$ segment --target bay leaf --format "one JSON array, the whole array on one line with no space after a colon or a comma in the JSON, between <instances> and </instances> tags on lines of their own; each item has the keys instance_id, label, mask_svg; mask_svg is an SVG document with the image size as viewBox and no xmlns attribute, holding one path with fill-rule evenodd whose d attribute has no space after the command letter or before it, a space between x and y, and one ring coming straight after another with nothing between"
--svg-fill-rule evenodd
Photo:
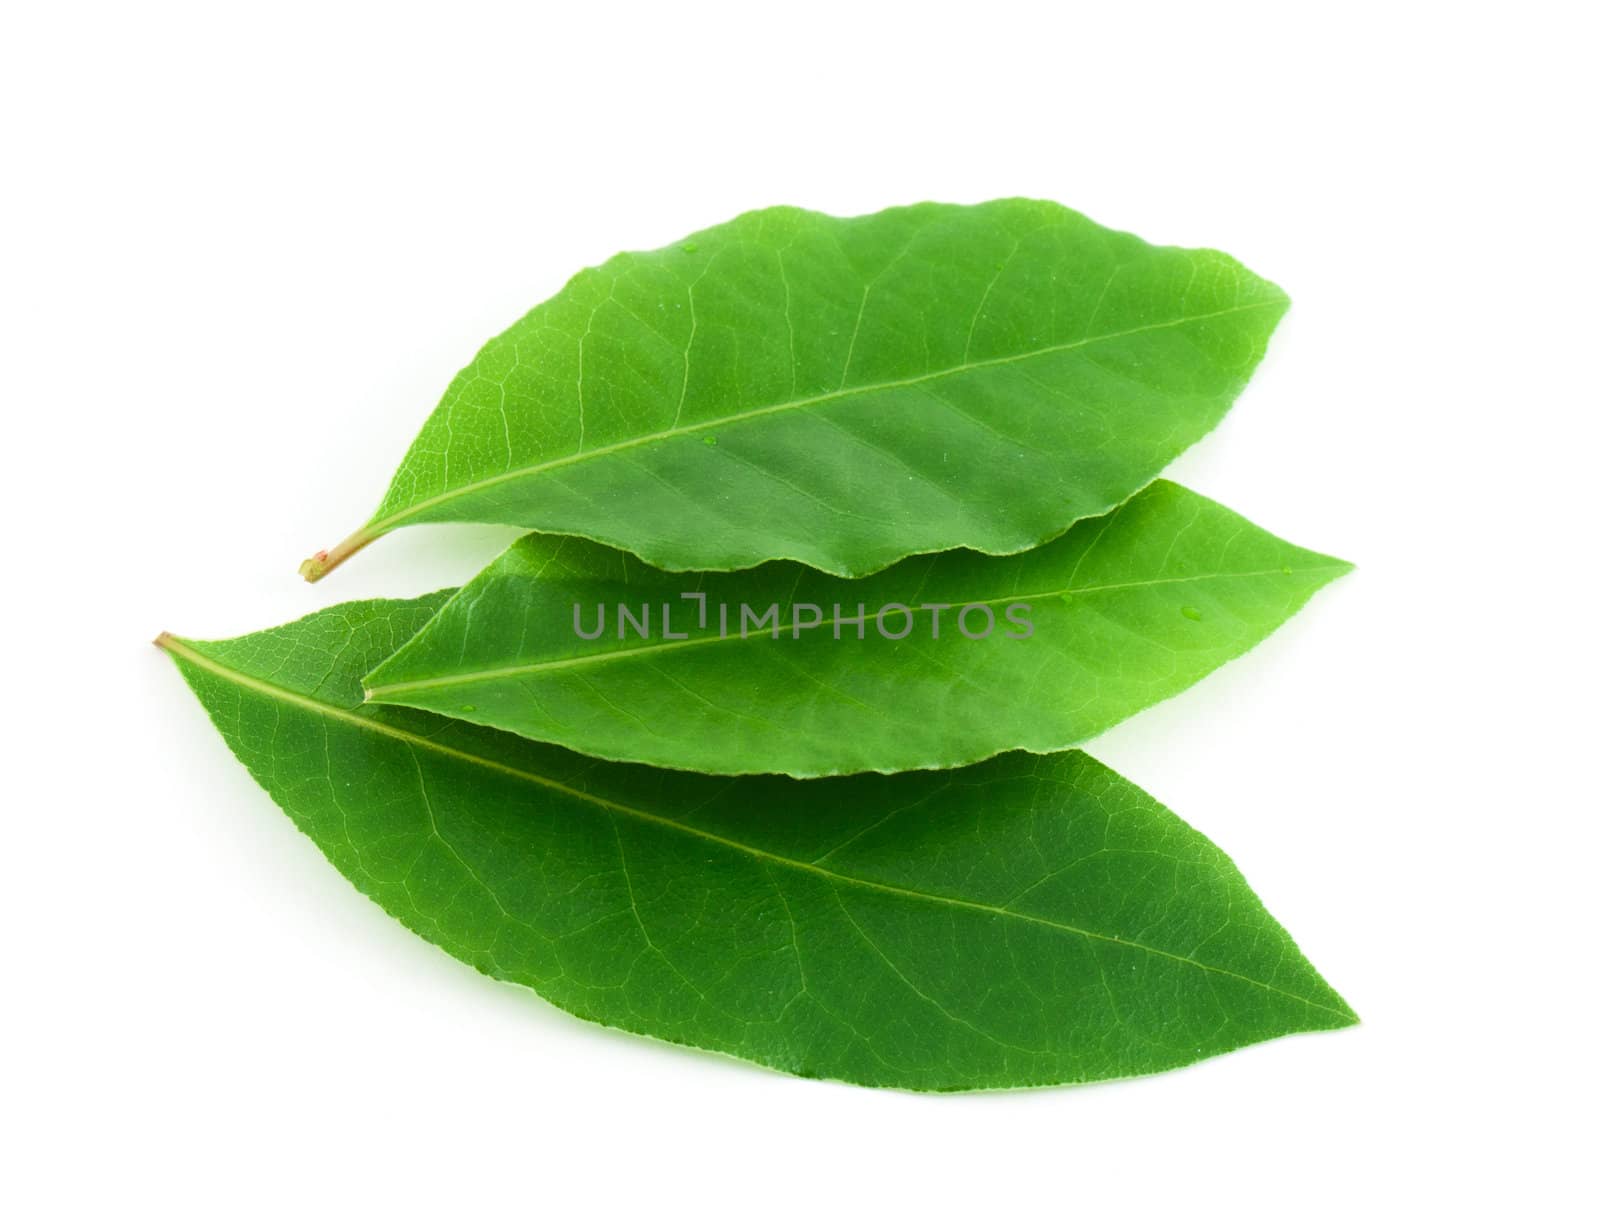
<instances>
[{"instance_id":1,"label":"bay leaf","mask_svg":"<svg viewBox=\"0 0 1600 1232\"><path fill-rule=\"evenodd\" d=\"M274 630L220 642L159 638L239 760L348 880L408 928L488 975L523 985L578 1017L800 1074L876 1086L950 1090L1082 1082L1161 1071L1275 1036L1348 1026L1356 1017L1299 952L1223 854L1158 803L1084 754L1012 755L960 771L832 779L714 778L604 762L415 710L362 705L361 677L427 623L448 596L344 604Z\"/></svg>"},{"instance_id":2,"label":"bay leaf","mask_svg":"<svg viewBox=\"0 0 1600 1232\"><path fill-rule=\"evenodd\" d=\"M1111 514L1081 522L1052 543L1006 558L959 550L907 560L865 579L840 579L785 561L734 574L667 574L608 547L569 537L530 536L518 542L473 581L413 640L367 678L371 699L435 710L607 758L714 773L785 773L799 777L963 765L1012 748L1046 752L1072 747L1191 684L1263 639L1349 564L1278 540L1226 508L1175 484L1159 480Z\"/></svg>"},{"instance_id":3,"label":"bay leaf","mask_svg":"<svg viewBox=\"0 0 1600 1232\"><path fill-rule=\"evenodd\" d=\"M1048 201L1004 200L970 207L927 203L849 219L784 207L755 211L656 251L624 253L579 275L485 347L451 384L411 447L372 519L334 548L306 560L301 571L313 581L380 535L415 522L473 521L583 536L623 548L667 570L730 570L787 558L847 577L870 573L906 556L961 546L998 554L1024 550L1121 503L1219 420L1249 378L1288 302L1283 292L1219 251L1153 246Z\"/></svg>"}]
</instances>

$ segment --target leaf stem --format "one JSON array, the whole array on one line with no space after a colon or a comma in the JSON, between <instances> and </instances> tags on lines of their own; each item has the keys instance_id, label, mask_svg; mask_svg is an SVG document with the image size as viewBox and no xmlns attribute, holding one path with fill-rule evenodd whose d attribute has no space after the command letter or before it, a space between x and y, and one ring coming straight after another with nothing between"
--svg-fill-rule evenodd
<instances>
[{"instance_id":1,"label":"leaf stem","mask_svg":"<svg viewBox=\"0 0 1600 1232\"><path fill-rule=\"evenodd\" d=\"M298 571L306 581L315 583L345 560L379 537L368 525L348 536L330 550L320 551L303 561Z\"/></svg>"}]
</instances>

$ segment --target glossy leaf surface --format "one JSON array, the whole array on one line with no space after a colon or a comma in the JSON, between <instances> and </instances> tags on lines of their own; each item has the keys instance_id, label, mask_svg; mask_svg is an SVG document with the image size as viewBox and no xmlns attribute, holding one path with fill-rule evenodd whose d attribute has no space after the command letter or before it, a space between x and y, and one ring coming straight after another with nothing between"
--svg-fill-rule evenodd
<instances>
[{"instance_id":1,"label":"glossy leaf surface","mask_svg":"<svg viewBox=\"0 0 1600 1232\"><path fill-rule=\"evenodd\" d=\"M412 930L485 973L524 985L582 1018L812 1076L915 1089L968 1089L1091 1081L1163 1070L1275 1036L1349 1025L1355 1016L1301 955L1220 851L1150 798L1084 754L1008 756L969 770L800 782L782 778L717 779L598 761L419 711L361 705L361 676L418 630L444 599L350 603L273 630L220 643L161 639L234 753L352 884Z\"/></svg>"},{"instance_id":2,"label":"glossy leaf surface","mask_svg":"<svg viewBox=\"0 0 1600 1232\"><path fill-rule=\"evenodd\" d=\"M957 551L908 560L866 579L843 580L783 561L738 574L670 575L587 540L533 536L520 541L461 592L422 633L368 678L374 700L424 707L603 757L715 773L784 773L801 776L963 765L1011 748L1047 752L1072 747L1153 703L1173 695L1257 643L1349 565L1277 539L1227 509L1179 486L1159 480L1111 515L1081 523L1052 543L1009 558Z\"/></svg>"},{"instance_id":3,"label":"glossy leaf surface","mask_svg":"<svg viewBox=\"0 0 1600 1232\"><path fill-rule=\"evenodd\" d=\"M991 554L1022 551L1122 502L1216 423L1248 380L1288 302L1282 291L1220 252L1153 246L1047 201L1004 200L977 206L923 204L847 220L781 206L748 214L657 251L625 253L585 272L486 346L450 386L401 465L369 524L302 567L311 581L389 529L426 521L476 521L573 534L621 547L667 570L727 570L788 558L846 577L869 573L905 556L965 545Z\"/></svg>"}]
</instances>

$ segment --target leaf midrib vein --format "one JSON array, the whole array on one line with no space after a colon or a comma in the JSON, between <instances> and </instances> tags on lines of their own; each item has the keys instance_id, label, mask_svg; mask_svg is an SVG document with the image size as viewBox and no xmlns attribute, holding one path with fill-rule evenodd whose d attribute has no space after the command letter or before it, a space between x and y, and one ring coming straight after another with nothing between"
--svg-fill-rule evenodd
<instances>
[{"instance_id":1,"label":"leaf midrib vein","mask_svg":"<svg viewBox=\"0 0 1600 1232\"><path fill-rule=\"evenodd\" d=\"M1139 326L1020 353L967 362L917 376L832 390L825 393L749 409L715 419L679 426L512 469L443 491L369 523L364 530L370 538L380 535L421 512L447 502L501 484L584 461L663 441L842 399L908 387L988 367L1021 362L1046 355L1070 351L1090 345L1285 303L1287 298L1282 296L1233 307Z\"/></svg>"},{"instance_id":2,"label":"leaf midrib vein","mask_svg":"<svg viewBox=\"0 0 1600 1232\"><path fill-rule=\"evenodd\" d=\"M1073 934L1091 941L1123 946L1239 981L1349 1021L1357 1021L1351 1014L1248 976L1132 940L967 899L956 898L852 876L771 852L692 826L684 822L590 793L550 778L450 746L289 690L227 667L174 636L163 633L156 644L217 677L239 687L286 704L488 770L499 772L614 813L620 813L738 852L757 861L765 861L861 889L964 910L976 911Z\"/></svg>"},{"instance_id":3,"label":"leaf midrib vein","mask_svg":"<svg viewBox=\"0 0 1600 1232\"><path fill-rule=\"evenodd\" d=\"M760 645L760 638L721 636L662 640L620 650L483 669L476 671L379 684L366 690L366 700L377 701L384 697L539 673L572 666L617 661L670 650L748 641ZM934 600L934 606L952 609L975 605L994 606L1034 600L1141 588L1151 586L1281 575L1281 568L1236 572L1222 572L1181 577L1141 579L1137 581L1080 587L1066 586L1045 591L940 603ZM804 628L822 630L838 623L856 623L857 616L830 618ZM1329 565L1294 569L1296 575L1338 571L1343 566ZM770 640L795 631L796 625L774 625ZM887 606L862 618L874 621L890 612ZM924 601L912 607L913 611L930 605Z\"/></svg>"}]
</instances>

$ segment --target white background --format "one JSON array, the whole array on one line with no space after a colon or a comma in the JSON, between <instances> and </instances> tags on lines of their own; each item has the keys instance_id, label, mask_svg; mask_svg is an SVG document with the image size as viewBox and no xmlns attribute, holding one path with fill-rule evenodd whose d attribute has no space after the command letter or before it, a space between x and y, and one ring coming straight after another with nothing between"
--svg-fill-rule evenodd
<instances>
[{"instance_id":1,"label":"white background","mask_svg":"<svg viewBox=\"0 0 1600 1232\"><path fill-rule=\"evenodd\" d=\"M222 4L18 5L0 30L3 404L6 738L0 925L4 962L1 1222L22 1228L1062 1226L1087 1228L1594 1227L1595 845L1594 516L1596 285L1594 38L1580 5L843 5L734 6ZM929 1098L799 1080L587 1026L448 960L354 893L234 763L151 636L230 637L354 596L413 594L463 580L513 536L490 528L406 529L310 590L295 566L363 521L445 382L479 345L582 266L773 202L854 214L924 198L971 201L1015 193L1053 198L1158 242L1223 247L1296 297L1265 364L1225 424L1170 472L1280 534L1360 563L1258 651L1092 747L1220 844L1366 1022L1352 1031L1282 1040L1152 1079L1025 1094Z\"/></svg>"}]
</instances>

